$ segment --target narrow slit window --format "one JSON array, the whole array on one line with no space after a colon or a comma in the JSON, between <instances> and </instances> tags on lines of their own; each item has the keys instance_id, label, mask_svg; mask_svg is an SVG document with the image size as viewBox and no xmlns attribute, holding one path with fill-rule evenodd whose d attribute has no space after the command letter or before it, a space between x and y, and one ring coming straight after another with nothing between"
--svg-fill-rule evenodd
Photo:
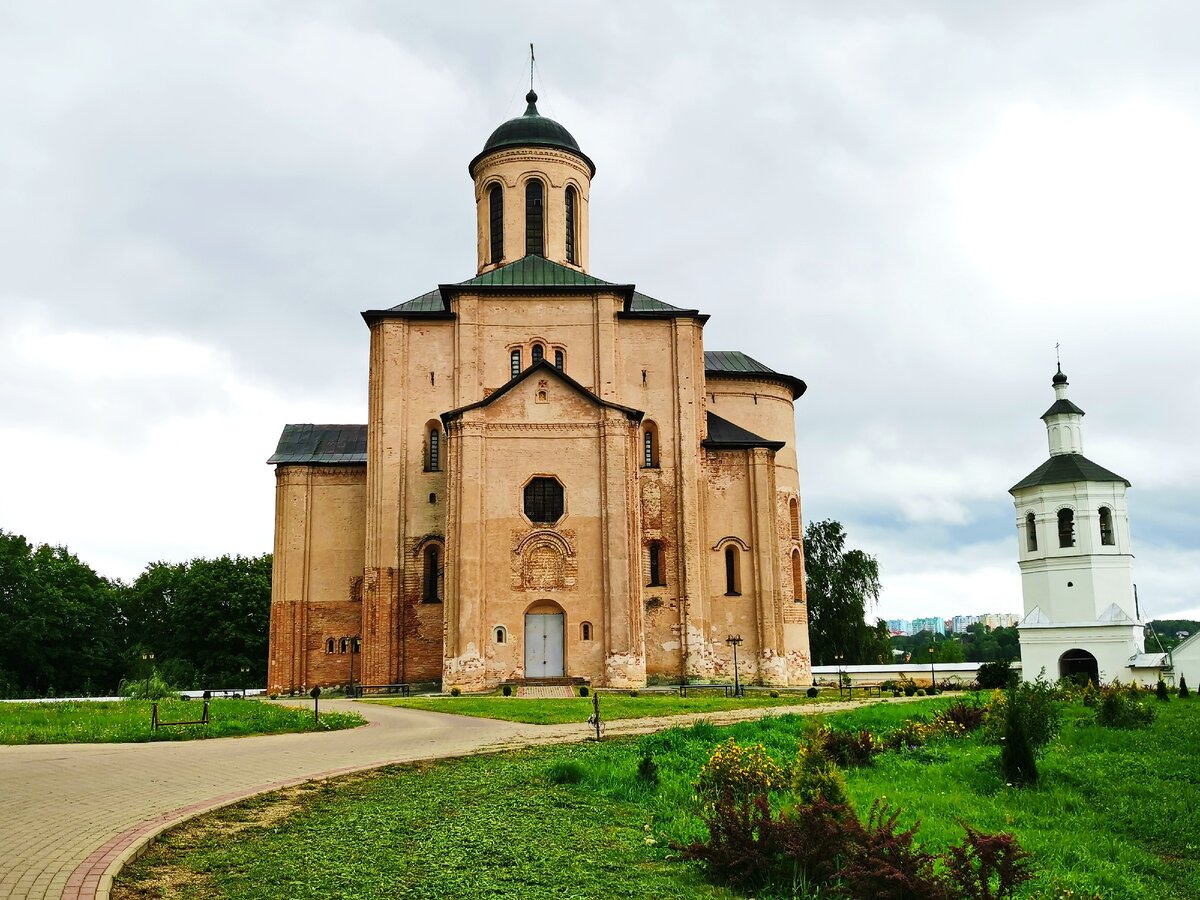
<instances>
[{"instance_id":1,"label":"narrow slit window","mask_svg":"<svg viewBox=\"0 0 1200 900\"><path fill-rule=\"evenodd\" d=\"M1113 526L1112 514L1110 509L1106 507L1101 507L1099 511L1099 520L1101 540L1101 545L1106 546L1111 546L1115 545L1115 540Z\"/></svg>"},{"instance_id":2,"label":"narrow slit window","mask_svg":"<svg viewBox=\"0 0 1200 900\"><path fill-rule=\"evenodd\" d=\"M649 586L666 586L663 580L662 551L662 544L657 541L652 541L648 547L649 577Z\"/></svg>"},{"instance_id":3,"label":"narrow slit window","mask_svg":"<svg viewBox=\"0 0 1200 900\"><path fill-rule=\"evenodd\" d=\"M544 359L544 349L542 345L536 342L531 349L531 365L536 365Z\"/></svg>"},{"instance_id":4,"label":"narrow slit window","mask_svg":"<svg viewBox=\"0 0 1200 900\"><path fill-rule=\"evenodd\" d=\"M1058 512L1058 526L1059 542L1060 548L1067 548L1075 546L1075 537L1074 514L1073 510L1069 509L1063 509Z\"/></svg>"},{"instance_id":5,"label":"narrow slit window","mask_svg":"<svg viewBox=\"0 0 1200 900\"><path fill-rule=\"evenodd\" d=\"M534 179L528 182L526 186L526 255L544 256L544 189L541 181Z\"/></svg>"},{"instance_id":6,"label":"narrow slit window","mask_svg":"<svg viewBox=\"0 0 1200 900\"><path fill-rule=\"evenodd\" d=\"M575 225L576 191L574 187L569 185L566 189L565 196L565 229L566 251L566 261L571 264L577 264Z\"/></svg>"},{"instance_id":7,"label":"narrow slit window","mask_svg":"<svg viewBox=\"0 0 1200 900\"><path fill-rule=\"evenodd\" d=\"M791 539L795 541L799 541L801 537L800 530L799 504L797 499L793 498L789 502L789 511Z\"/></svg>"},{"instance_id":8,"label":"narrow slit window","mask_svg":"<svg viewBox=\"0 0 1200 900\"><path fill-rule=\"evenodd\" d=\"M1026 525L1027 547L1027 552L1036 552L1038 547L1036 516L1032 511L1026 515Z\"/></svg>"},{"instance_id":9,"label":"narrow slit window","mask_svg":"<svg viewBox=\"0 0 1200 900\"><path fill-rule=\"evenodd\" d=\"M490 262L495 263L501 262L503 257L503 194L501 186L493 184L489 192L489 220L490 242Z\"/></svg>"},{"instance_id":10,"label":"narrow slit window","mask_svg":"<svg viewBox=\"0 0 1200 900\"><path fill-rule=\"evenodd\" d=\"M430 428L428 436L428 449L427 470L433 472L439 471L440 467L440 430L437 428Z\"/></svg>"},{"instance_id":11,"label":"narrow slit window","mask_svg":"<svg viewBox=\"0 0 1200 900\"><path fill-rule=\"evenodd\" d=\"M592 641L592 624L589 622L583 622L581 625L581 639L584 641Z\"/></svg>"},{"instance_id":12,"label":"narrow slit window","mask_svg":"<svg viewBox=\"0 0 1200 900\"><path fill-rule=\"evenodd\" d=\"M331 637L326 640L325 652L328 654L333 654L335 651L335 644L334 639Z\"/></svg>"},{"instance_id":13,"label":"narrow slit window","mask_svg":"<svg viewBox=\"0 0 1200 900\"><path fill-rule=\"evenodd\" d=\"M521 349L513 349L510 354L510 374L513 378L520 374L521 370Z\"/></svg>"},{"instance_id":14,"label":"narrow slit window","mask_svg":"<svg viewBox=\"0 0 1200 900\"><path fill-rule=\"evenodd\" d=\"M740 562L738 549L730 544L725 551L726 596L740 596Z\"/></svg>"},{"instance_id":15,"label":"narrow slit window","mask_svg":"<svg viewBox=\"0 0 1200 900\"><path fill-rule=\"evenodd\" d=\"M502 644L506 643L506 639L507 637L505 628L503 626L499 626L494 629L494 640L496 644Z\"/></svg>"},{"instance_id":16,"label":"narrow slit window","mask_svg":"<svg viewBox=\"0 0 1200 900\"><path fill-rule=\"evenodd\" d=\"M560 371L564 371L565 357L564 350L559 349L554 350L554 366Z\"/></svg>"},{"instance_id":17,"label":"narrow slit window","mask_svg":"<svg viewBox=\"0 0 1200 900\"><path fill-rule=\"evenodd\" d=\"M428 603L437 603L442 601L439 592L440 574L440 548L435 544L430 544L424 551L423 581L422 588L422 601Z\"/></svg>"},{"instance_id":18,"label":"narrow slit window","mask_svg":"<svg viewBox=\"0 0 1200 900\"><path fill-rule=\"evenodd\" d=\"M348 639L344 637L339 640L339 653L343 654L347 653L348 647Z\"/></svg>"},{"instance_id":19,"label":"narrow slit window","mask_svg":"<svg viewBox=\"0 0 1200 900\"><path fill-rule=\"evenodd\" d=\"M657 428L653 422L648 421L644 423L643 446L643 468L657 468L659 464L659 452Z\"/></svg>"},{"instance_id":20,"label":"narrow slit window","mask_svg":"<svg viewBox=\"0 0 1200 900\"><path fill-rule=\"evenodd\" d=\"M791 569L793 585L793 596L795 603L803 602L804 596L804 581L802 556L799 550L794 550L791 559Z\"/></svg>"}]
</instances>

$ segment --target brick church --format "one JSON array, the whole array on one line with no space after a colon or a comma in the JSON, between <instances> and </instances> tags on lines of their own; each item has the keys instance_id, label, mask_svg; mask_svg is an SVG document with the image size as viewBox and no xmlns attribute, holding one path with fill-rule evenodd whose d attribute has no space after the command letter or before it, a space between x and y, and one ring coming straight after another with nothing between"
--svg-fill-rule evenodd
<instances>
[{"instance_id":1,"label":"brick church","mask_svg":"<svg viewBox=\"0 0 1200 900\"><path fill-rule=\"evenodd\" d=\"M603 280L589 271L589 208L594 165L565 127L539 114L532 90L525 113L498 126L469 166L477 214L478 268L474 278L445 284L398 305L361 313L371 335L366 425L286 424L275 453L276 502L268 683L271 691L304 690L316 685L440 682L444 690L482 691L513 680L579 678L598 686L637 687L650 681L733 680L733 635L742 679L777 686L811 682L793 404L806 384L741 352L704 349L705 314L646 296L629 283Z\"/></svg>"}]
</instances>

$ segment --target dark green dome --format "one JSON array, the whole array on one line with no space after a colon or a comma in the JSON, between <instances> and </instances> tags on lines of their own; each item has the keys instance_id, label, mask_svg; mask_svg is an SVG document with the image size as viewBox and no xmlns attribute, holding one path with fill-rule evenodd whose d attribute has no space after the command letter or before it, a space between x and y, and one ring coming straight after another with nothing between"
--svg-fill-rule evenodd
<instances>
[{"instance_id":1,"label":"dark green dome","mask_svg":"<svg viewBox=\"0 0 1200 900\"><path fill-rule=\"evenodd\" d=\"M587 165L591 176L595 175L595 167L589 157L581 151L577 142L567 129L554 120L541 116L536 108L537 94L531 90L526 96L528 105L524 115L509 120L500 125L487 140L483 149L470 163L469 170L473 176L476 165L484 156L501 149L526 146L549 147L566 151L580 158Z\"/></svg>"}]
</instances>

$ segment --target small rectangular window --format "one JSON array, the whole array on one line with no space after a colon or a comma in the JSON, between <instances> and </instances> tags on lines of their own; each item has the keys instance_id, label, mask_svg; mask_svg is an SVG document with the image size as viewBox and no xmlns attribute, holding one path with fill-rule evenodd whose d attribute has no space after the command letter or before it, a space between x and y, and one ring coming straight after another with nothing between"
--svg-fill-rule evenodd
<instances>
[{"instance_id":1,"label":"small rectangular window","mask_svg":"<svg viewBox=\"0 0 1200 900\"><path fill-rule=\"evenodd\" d=\"M515 349L511 351L510 358L510 371L511 377L515 377L521 373L521 353L520 349Z\"/></svg>"},{"instance_id":2,"label":"small rectangular window","mask_svg":"<svg viewBox=\"0 0 1200 900\"><path fill-rule=\"evenodd\" d=\"M554 359L555 357L555 366L559 371L563 371L565 359L564 352L561 350L555 350Z\"/></svg>"}]
</instances>

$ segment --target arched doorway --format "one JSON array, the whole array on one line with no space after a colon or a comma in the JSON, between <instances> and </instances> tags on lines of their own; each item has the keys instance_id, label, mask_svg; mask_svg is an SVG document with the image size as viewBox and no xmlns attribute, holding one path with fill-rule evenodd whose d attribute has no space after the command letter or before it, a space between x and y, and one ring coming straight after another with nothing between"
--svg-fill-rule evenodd
<instances>
[{"instance_id":1,"label":"arched doorway","mask_svg":"<svg viewBox=\"0 0 1200 900\"><path fill-rule=\"evenodd\" d=\"M541 600L532 605L525 613L524 673L527 679L548 678L562 678L565 673L564 637L565 633L565 616L561 607L549 600Z\"/></svg>"},{"instance_id":2,"label":"arched doorway","mask_svg":"<svg viewBox=\"0 0 1200 900\"><path fill-rule=\"evenodd\" d=\"M1060 678L1074 678L1081 673L1085 675L1095 684L1099 684L1099 673L1097 660L1090 652L1080 649L1072 649L1063 653L1059 659Z\"/></svg>"}]
</instances>

